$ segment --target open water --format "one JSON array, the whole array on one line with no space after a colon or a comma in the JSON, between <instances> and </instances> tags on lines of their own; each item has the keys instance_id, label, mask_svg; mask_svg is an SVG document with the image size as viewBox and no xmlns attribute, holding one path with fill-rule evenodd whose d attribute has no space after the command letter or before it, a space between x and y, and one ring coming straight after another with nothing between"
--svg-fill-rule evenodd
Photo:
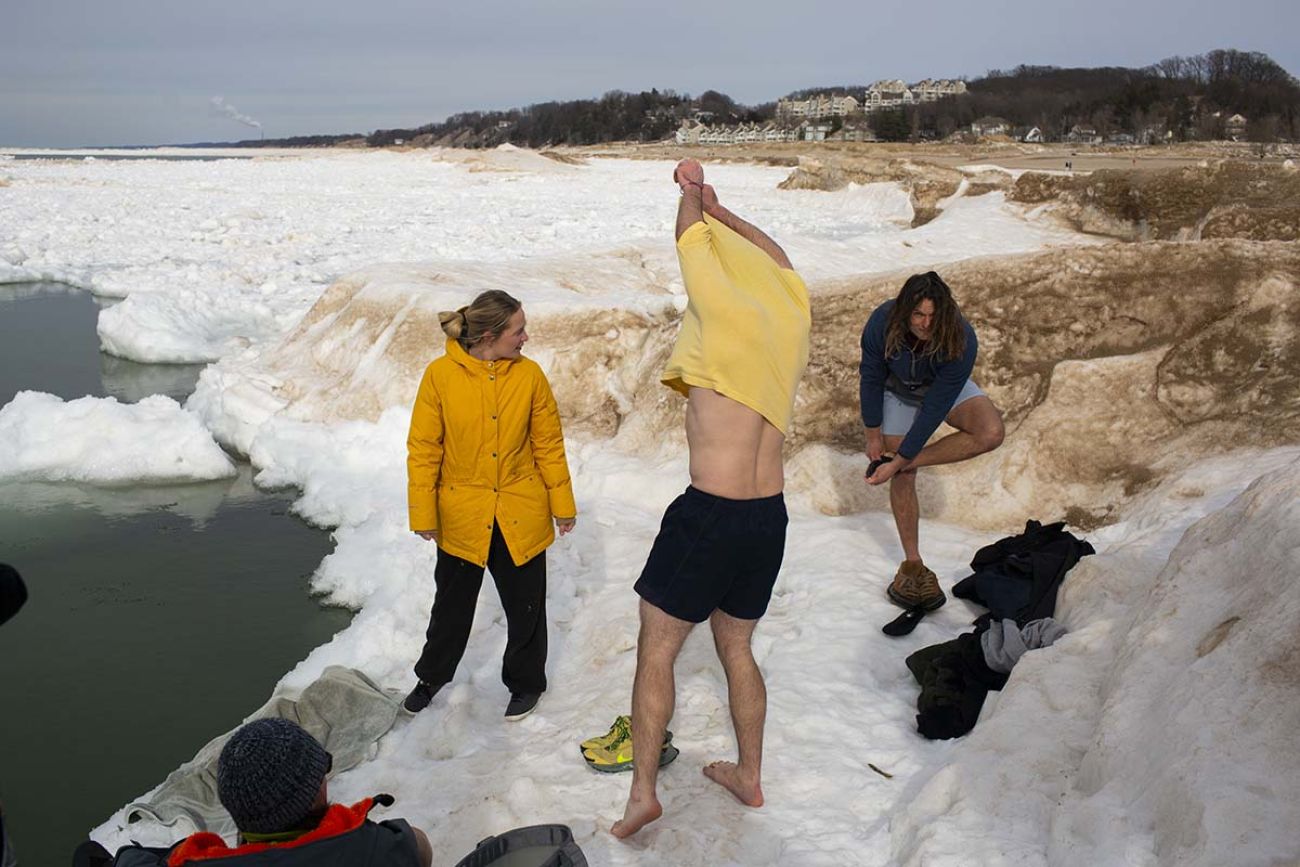
<instances>
[{"instance_id":1,"label":"open water","mask_svg":"<svg viewBox=\"0 0 1300 867\"><path fill-rule=\"evenodd\" d=\"M73 847L116 809L150 790L210 739L232 728L267 699L279 677L350 621L350 612L321 606L308 594L308 577L332 547L329 535L289 514L293 491L269 492L254 488L251 469L244 464L237 479L184 485L99 488L71 484L0 483L0 560L19 568L29 588L29 602L0 632L0 798L20 865L69 864ZM140 365L100 353L94 327L99 307L92 295L55 284L0 285L0 407L20 389L41 390L70 400L87 395L111 396L128 403L159 392L182 401L193 390L201 365Z\"/></svg>"}]
</instances>

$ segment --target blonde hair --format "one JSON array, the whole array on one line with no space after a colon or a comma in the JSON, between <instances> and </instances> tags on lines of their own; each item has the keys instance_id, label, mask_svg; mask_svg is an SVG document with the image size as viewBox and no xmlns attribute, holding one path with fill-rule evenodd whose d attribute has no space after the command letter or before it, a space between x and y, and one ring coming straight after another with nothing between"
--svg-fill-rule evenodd
<instances>
[{"instance_id":1,"label":"blonde hair","mask_svg":"<svg viewBox=\"0 0 1300 867\"><path fill-rule=\"evenodd\" d=\"M488 290L477 296L470 304L455 311L443 311L438 314L442 329L447 336L457 340L466 351L491 335L499 336L511 318L522 306L521 302L502 290Z\"/></svg>"}]
</instances>

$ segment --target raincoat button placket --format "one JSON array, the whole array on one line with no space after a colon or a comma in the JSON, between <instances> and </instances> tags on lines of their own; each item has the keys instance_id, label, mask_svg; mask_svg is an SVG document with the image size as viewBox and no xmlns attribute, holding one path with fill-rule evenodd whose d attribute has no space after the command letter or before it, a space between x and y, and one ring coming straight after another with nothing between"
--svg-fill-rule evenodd
<instances>
[{"instance_id":1,"label":"raincoat button placket","mask_svg":"<svg viewBox=\"0 0 1300 867\"><path fill-rule=\"evenodd\" d=\"M496 483L492 489L494 494L499 493L499 462L496 471ZM495 411L491 414L491 419L494 423L494 428L500 427L496 423L497 419L497 415ZM492 409L496 410L496 395L494 391L492 395ZM493 434L494 440L499 440L499 430L494 430ZM488 361L487 366L490 370L494 368L494 361ZM488 377L490 381L495 381L495 373L490 373ZM495 450L491 455L495 460L499 456Z\"/></svg>"}]
</instances>

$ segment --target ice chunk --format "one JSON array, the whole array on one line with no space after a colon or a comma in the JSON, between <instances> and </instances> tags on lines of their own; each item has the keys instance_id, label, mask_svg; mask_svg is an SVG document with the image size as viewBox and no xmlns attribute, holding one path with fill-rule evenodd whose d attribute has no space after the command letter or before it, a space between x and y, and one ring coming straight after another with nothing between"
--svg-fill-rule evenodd
<instances>
[{"instance_id":1,"label":"ice chunk","mask_svg":"<svg viewBox=\"0 0 1300 867\"><path fill-rule=\"evenodd\" d=\"M112 486L138 483L177 483L235 477L236 466L197 419L169 397L154 395L134 404L121 404L114 398L87 397L66 402L55 395L24 390L0 410L0 478L33 481L65 481Z\"/></svg>"}]
</instances>

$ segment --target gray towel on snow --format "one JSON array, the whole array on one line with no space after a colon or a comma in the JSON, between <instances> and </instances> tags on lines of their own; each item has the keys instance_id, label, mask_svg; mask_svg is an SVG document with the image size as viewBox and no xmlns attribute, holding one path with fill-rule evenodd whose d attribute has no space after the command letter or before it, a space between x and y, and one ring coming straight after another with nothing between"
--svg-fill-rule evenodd
<instances>
[{"instance_id":1,"label":"gray towel on snow","mask_svg":"<svg viewBox=\"0 0 1300 867\"><path fill-rule=\"evenodd\" d=\"M394 726L402 696L386 692L361 672L341 666L330 666L295 699L277 694L245 721L271 717L291 719L313 735L333 756L333 775L356 765L369 757L377 740ZM235 825L219 801L216 788L217 758L233 730L207 743L193 759L171 773L151 797L128 805L124 811L128 824L147 819L169 826L192 825L194 831L211 831L229 839L236 833Z\"/></svg>"},{"instance_id":2,"label":"gray towel on snow","mask_svg":"<svg viewBox=\"0 0 1300 867\"><path fill-rule=\"evenodd\" d=\"M1030 650L1049 646L1067 633L1066 629L1051 617L1031 621L1021 628L1011 618L993 624L981 635L981 645L986 663L994 672L1009 673L1024 653Z\"/></svg>"}]
</instances>

